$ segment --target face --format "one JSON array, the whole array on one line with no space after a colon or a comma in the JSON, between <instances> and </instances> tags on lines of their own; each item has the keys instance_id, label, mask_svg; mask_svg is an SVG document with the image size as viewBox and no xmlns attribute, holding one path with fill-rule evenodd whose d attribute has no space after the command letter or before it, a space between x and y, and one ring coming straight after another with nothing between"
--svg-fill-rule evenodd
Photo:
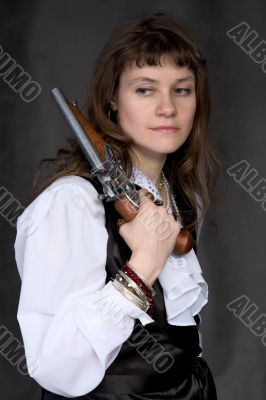
<instances>
[{"instance_id":1,"label":"face","mask_svg":"<svg viewBox=\"0 0 266 400\"><path fill-rule=\"evenodd\" d=\"M125 136L131 137L134 141L132 148L142 160L144 156L165 157L169 153L176 151L185 141L189 135L192 128L196 107L195 78L193 71L185 67L179 67L170 61L166 59L161 66L149 66L137 67L135 64L128 67L121 73L118 90L111 103L112 108L118 112L118 118L120 126Z\"/></svg>"}]
</instances>

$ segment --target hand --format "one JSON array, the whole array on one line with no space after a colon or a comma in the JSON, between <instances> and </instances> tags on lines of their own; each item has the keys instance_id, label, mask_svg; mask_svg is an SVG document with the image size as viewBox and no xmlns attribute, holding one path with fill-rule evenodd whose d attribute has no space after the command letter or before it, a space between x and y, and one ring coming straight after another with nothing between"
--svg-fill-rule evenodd
<instances>
[{"instance_id":1,"label":"hand","mask_svg":"<svg viewBox=\"0 0 266 400\"><path fill-rule=\"evenodd\" d=\"M172 252L175 245L176 239L180 231L181 227L180 223L174 219L173 215L168 213L165 207L156 205L143 194L149 191L143 188L138 192L140 197L140 206L137 214L134 219L121 225L119 229L119 233L132 251L130 262L134 269L148 279L156 279L160 273L164 266L168 257Z\"/></svg>"}]
</instances>

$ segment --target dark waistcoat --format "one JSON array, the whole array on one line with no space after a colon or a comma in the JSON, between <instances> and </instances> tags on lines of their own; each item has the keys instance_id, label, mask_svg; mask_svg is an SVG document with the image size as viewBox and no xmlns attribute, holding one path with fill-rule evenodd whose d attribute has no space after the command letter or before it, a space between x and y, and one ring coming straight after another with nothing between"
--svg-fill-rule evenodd
<instances>
[{"instance_id":1,"label":"dark waistcoat","mask_svg":"<svg viewBox=\"0 0 266 400\"><path fill-rule=\"evenodd\" d=\"M85 396L78 398L87 400L102 399L111 400L144 399L152 397L145 397L145 393L156 393L156 399L168 399L171 388L177 388L185 382L191 380L186 390L182 389L183 397L175 397L183 400L209 399L216 400L214 386L211 374L205 361L197 355L201 353L197 325L189 326L176 326L168 324L162 288L157 278L153 286L157 293L153 298L154 302L154 322L143 326L139 320L135 320L134 328L130 336L123 344L119 353L111 365L107 368L104 378L96 388ZM116 274L126 261L130 259L131 251L117 230L117 219L121 218L114 207L114 202L104 202L106 221L106 227L109 236L107 246L106 273L107 271L106 283ZM43 400L64 399L64 397L53 394L43 389ZM199 390L209 393L211 384L213 394L198 398L200 394ZM196 383L195 379L190 378L197 375L197 368L201 376L202 382ZM101 188L94 182L89 180L100 194ZM200 322L197 314L194 318L197 324ZM134 397L133 393L139 393L138 397ZM195 239L195 232L192 233ZM178 205L180 211L180 204Z\"/></svg>"}]
</instances>

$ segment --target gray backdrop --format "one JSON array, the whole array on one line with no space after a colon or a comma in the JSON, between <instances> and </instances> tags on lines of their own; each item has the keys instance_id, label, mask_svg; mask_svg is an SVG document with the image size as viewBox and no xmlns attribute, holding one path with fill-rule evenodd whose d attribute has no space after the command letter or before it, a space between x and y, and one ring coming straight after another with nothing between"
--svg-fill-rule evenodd
<instances>
[{"instance_id":1,"label":"gray backdrop","mask_svg":"<svg viewBox=\"0 0 266 400\"><path fill-rule=\"evenodd\" d=\"M265 103L266 79L265 32L266 2L261 0L231 2L227 0L218 2L200 0L164 1L87 0L1 1L0 56L7 52L15 65L29 73L29 80L21 91L18 83L12 86L0 61L1 113L0 223L1 230L0 309L0 361L1 399L9 400L28 399L40 399L40 388L25 372L19 327L16 317L20 285L14 257L15 224L16 212L8 210L7 197L21 210L30 191L35 170L40 159L55 156L57 148L65 145L70 133L49 95L54 86L61 86L70 99L78 99L80 107L85 105L91 71L96 57L114 27L126 17L148 11L168 11L188 24L207 57L209 67L212 97L212 115L210 129L213 143L223 162L225 174L221 174L216 192L219 202L213 203L202 230L199 249L199 257L205 278L209 285L209 302L202 312L203 353L213 372L220 400L264 400L266 396L265 361L266 350L265 323L266 304L265 297L265 247L262 230L265 225L264 182L266 177L265 164ZM239 163L241 169L233 167Z\"/></svg>"}]
</instances>

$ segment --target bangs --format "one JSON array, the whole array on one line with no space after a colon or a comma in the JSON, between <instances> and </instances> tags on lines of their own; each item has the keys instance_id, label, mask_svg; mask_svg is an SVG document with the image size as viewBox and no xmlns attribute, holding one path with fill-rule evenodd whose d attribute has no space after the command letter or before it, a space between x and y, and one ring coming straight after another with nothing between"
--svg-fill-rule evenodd
<instances>
[{"instance_id":1,"label":"bangs","mask_svg":"<svg viewBox=\"0 0 266 400\"><path fill-rule=\"evenodd\" d=\"M191 48L185 40L169 31L155 31L147 34L142 38L141 42L138 40L134 40L121 58L122 64L122 69L128 64L135 63L137 67L142 67L146 65L153 66L162 66L164 58L166 58L172 61L177 66L186 66L192 70L196 70L199 63L196 59Z\"/></svg>"}]
</instances>

